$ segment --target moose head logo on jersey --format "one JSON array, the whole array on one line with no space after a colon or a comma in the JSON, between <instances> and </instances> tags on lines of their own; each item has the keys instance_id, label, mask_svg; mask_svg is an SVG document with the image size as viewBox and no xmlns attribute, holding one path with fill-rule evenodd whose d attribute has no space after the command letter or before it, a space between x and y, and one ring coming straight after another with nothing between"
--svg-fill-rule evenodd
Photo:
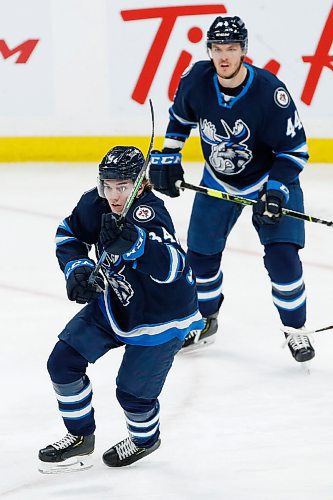
<instances>
[{"instance_id":1,"label":"moose head logo on jersey","mask_svg":"<svg viewBox=\"0 0 333 500\"><path fill-rule=\"evenodd\" d=\"M219 173L227 175L234 175L240 173L250 161L253 155L245 143L250 135L249 127L240 119L236 121L232 130L224 120L221 121L226 135L221 135L217 134L215 125L205 119L200 121L200 133L203 141L211 146L211 153L209 159L211 166Z\"/></svg>"},{"instance_id":2,"label":"moose head logo on jersey","mask_svg":"<svg viewBox=\"0 0 333 500\"><path fill-rule=\"evenodd\" d=\"M106 258L103 265L103 271L106 277L109 284L120 301L123 306L129 305L130 301L134 294L133 288L129 282L128 282L123 274L121 274L124 269L124 265L120 270L116 271L115 264L121 264L121 257L109 254Z\"/></svg>"}]
</instances>

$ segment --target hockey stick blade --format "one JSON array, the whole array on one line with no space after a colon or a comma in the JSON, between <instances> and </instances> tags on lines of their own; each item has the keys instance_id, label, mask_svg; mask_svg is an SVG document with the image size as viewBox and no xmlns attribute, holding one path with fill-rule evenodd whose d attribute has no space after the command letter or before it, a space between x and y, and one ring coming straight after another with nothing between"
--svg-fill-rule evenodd
<instances>
[{"instance_id":1,"label":"hockey stick blade","mask_svg":"<svg viewBox=\"0 0 333 500\"><path fill-rule=\"evenodd\" d=\"M151 128L152 126L150 142L146 158L142 167L135 181L131 191L127 199L120 216L119 223L121 226L121 220L123 220L127 214L135 199L145 177L146 172L150 163L151 152L153 148L154 139L155 133L155 121L153 104L151 99L149 99L149 103L151 116ZM88 280L88 285L97 287L99 287L95 289L99 292L103 291L95 282L96 277L102 266L107 256L107 252L104 250L101 255L97 263L95 268L92 272Z\"/></svg>"},{"instance_id":2,"label":"hockey stick blade","mask_svg":"<svg viewBox=\"0 0 333 500\"><path fill-rule=\"evenodd\" d=\"M175 182L176 188L184 190L187 189L212 197L244 205L254 205L257 203L255 200L244 198L240 196L233 195L228 193L206 187L193 185L180 180ZM284 208L282 211L283 215L294 218L299 219L310 222L322 224L333 228L333 221L329 221L322 219L303 213Z\"/></svg>"}]
</instances>

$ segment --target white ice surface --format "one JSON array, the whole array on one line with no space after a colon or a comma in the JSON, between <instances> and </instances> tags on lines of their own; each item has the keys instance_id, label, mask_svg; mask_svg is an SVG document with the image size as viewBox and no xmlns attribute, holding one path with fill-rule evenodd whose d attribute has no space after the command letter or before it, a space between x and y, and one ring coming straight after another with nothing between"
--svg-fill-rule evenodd
<instances>
[{"instance_id":1,"label":"white ice surface","mask_svg":"<svg viewBox=\"0 0 333 500\"><path fill-rule=\"evenodd\" d=\"M87 471L64 475L43 476L37 470L37 453L39 448L57 440L65 434L46 369L46 360L63 326L80 307L67 301L63 277L54 255L54 233L59 221L71 211L82 192L94 186L97 166L89 164L13 164L0 166L0 218L2 242L0 246L1 344L0 374L1 388L0 423L0 497L11 499L81 499L142 499L273 500L333 500L333 331L316 335L316 356L311 365L311 375L306 375L287 350L281 350L283 338L277 313L271 301L270 284L262 262L262 250L250 222L251 209L247 207L231 235L223 259L225 301L220 318L219 333L215 344L194 354L178 355L168 378L161 397L161 429L162 445L157 452L127 469L109 469L100 461L103 451L127 435L122 412L115 398L115 379L123 349L111 352L88 369L93 385L97 425L94 467ZM307 246L301 253L308 295L308 327L319 327L333 324L333 228L307 223ZM310 166L302 176L307 213L331 220L333 216L332 196L333 166ZM187 191L178 200L165 199L184 245L193 194ZM191 164L186 169L188 182L199 182L201 166Z\"/></svg>"}]
</instances>

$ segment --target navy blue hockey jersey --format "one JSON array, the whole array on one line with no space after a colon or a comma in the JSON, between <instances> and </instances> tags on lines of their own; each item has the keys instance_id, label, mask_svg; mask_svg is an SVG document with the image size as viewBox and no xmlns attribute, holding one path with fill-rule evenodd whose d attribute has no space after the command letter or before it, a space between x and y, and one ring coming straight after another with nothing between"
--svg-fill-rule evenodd
<instances>
[{"instance_id":1,"label":"navy blue hockey jersey","mask_svg":"<svg viewBox=\"0 0 333 500\"><path fill-rule=\"evenodd\" d=\"M175 147L169 138L184 142L194 127L198 125L205 162L203 181L204 185L234 194L255 198L260 187L268 180L275 180L287 185L298 176L308 159L308 153L305 134L294 103L284 84L275 76L268 71L246 64L248 75L246 83L240 94L234 97L224 95L221 90L214 66L210 61L200 61L184 74L180 81L173 105L170 109L170 121L167 129L165 147Z\"/></svg>"},{"instance_id":2,"label":"navy blue hockey jersey","mask_svg":"<svg viewBox=\"0 0 333 500\"><path fill-rule=\"evenodd\" d=\"M203 328L203 323L198 308L195 281L183 251L176 239L173 224L163 202L151 192L144 192L133 204L126 217L140 229L145 241L138 252L133 251L123 256L109 255L102 268L108 283L105 293L100 295L99 302L100 307L117 337L124 343L142 345L158 345L177 337L183 340L189 331ZM103 249L99 239L102 215L111 211L106 200L98 196L97 188L84 193L70 216L59 225L56 236L56 254L61 268L64 272L75 260L87 258L90 250L94 244L98 256L102 253Z\"/></svg>"}]
</instances>

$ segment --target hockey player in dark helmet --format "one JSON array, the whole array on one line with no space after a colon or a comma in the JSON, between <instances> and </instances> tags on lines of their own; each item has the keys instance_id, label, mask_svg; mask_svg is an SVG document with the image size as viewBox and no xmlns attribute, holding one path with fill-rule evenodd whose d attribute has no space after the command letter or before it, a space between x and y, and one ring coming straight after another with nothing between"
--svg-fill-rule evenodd
<instances>
[{"instance_id":1,"label":"hockey player in dark helmet","mask_svg":"<svg viewBox=\"0 0 333 500\"><path fill-rule=\"evenodd\" d=\"M56 252L60 267L65 276L68 299L85 305L69 322L61 333L48 361L48 369L56 395L61 416L67 431L65 437L39 451L40 472L68 472L90 467L86 457L94 451L95 425L91 383L86 372L89 363L93 363L110 350L126 346L116 381L116 397L124 412L129 435L106 451L103 456L104 463L110 467L126 466L152 453L160 446L159 396L175 355L181 347L185 337L191 330L201 328L203 324L198 308L195 283L184 252L177 241L172 221L163 203L151 190L148 181L144 180L125 218L119 219L128 196L144 164L144 156L138 148L118 145L108 152L99 164L98 187L84 193L70 216L59 225L56 236L57 248ZM102 267L103 274L96 277L97 288L88 281L96 261L88 254L93 245L97 258L106 250L107 256ZM110 436L100 436L106 443Z\"/></svg>"},{"instance_id":2,"label":"hockey player in dark helmet","mask_svg":"<svg viewBox=\"0 0 333 500\"><path fill-rule=\"evenodd\" d=\"M246 68L242 65L247 51L248 43L247 30L243 21L238 17L224 17L219 16L215 20L207 32L207 50L221 82L225 80L232 80L236 83L243 81L246 75Z\"/></svg>"},{"instance_id":3,"label":"hockey player in dark helmet","mask_svg":"<svg viewBox=\"0 0 333 500\"><path fill-rule=\"evenodd\" d=\"M98 192L101 197L106 198L113 213L120 215L133 186L133 184L137 178L144 164L145 159L142 153L137 147L116 146L109 151L103 158L99 166L98 187ZM137 197L141 196L142 192L151 190L149 182L145 179L140 188Z\"/></svg>"},{"instance_id":4,"label":"hockey player in dark helmet","mask_svg":"<svg viewBox=\"0 0 333 500\"><path fill-rule=\"evenodd\" d=\"M207 48L211 50L211 45L214 43L220 44L239 43L243 51L246 53L248 48L248 33L244 23L241 18L237 16L231 17L227 17L218 16L214 21L208 30L206 38Z\"/></svg>"},{"instance_id":5,"label":"hockey player in dark helmet","mask_svg":"<svg viewBox=\"0 0 333 500\"><path fill-rule=\"evenodd\" d=\"M201 185L235 195L254 199L252 223L264 248L264 264L271 282L272 298L283 325L296 329L295 335L286 337L293 357L299 363L314 358L315 352L308 338L303 332L306 316L306 294L299 252L304 246L304 223L283 216L283 208L304 212L303 197L299 176L309 158L305 132L296 107L284 83L271 73L245 62L248 45L248 34L244 22L237 16L218 16L208 29L206 41L210 61L198 61L182 76L170 111L170 120L166 131L163 151L152 154L150 179L155 189L168 196L175 197L181 195L176 182L184 180L184 173L181 163L181 151L193 128L198 126L203 156L205 160ZM188 350L212 342L218 329L218 317L224 297L222 292L223 278L221 264L228 237L243 209L239 205L205 196L197 192L192 210L188 232L187 256L196 276L200 310L206 322L203 330L189 333L183 348Z\"/></svg>"},{"instance_id":6,"label":"hockey player in dark helmet","mask_svg":"<svg viewBox=\"0 0 333 500\"><path fill-rule=\"evenodd\" d=\"M135 182L144 164L145 159L142 153L138 148L131 146L116 146L109 150L102 159L99 165L99 176L100 180L111 179L130 179Z\"/></svg>"}]
</instances>

